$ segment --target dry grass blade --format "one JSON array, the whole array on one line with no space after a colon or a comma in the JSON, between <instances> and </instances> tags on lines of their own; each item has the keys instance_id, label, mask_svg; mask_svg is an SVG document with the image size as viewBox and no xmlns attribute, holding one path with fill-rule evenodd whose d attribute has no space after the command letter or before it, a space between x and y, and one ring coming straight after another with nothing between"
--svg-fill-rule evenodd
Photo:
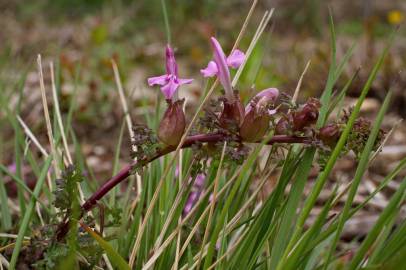
<instances>
[{"instance_id":1,"label":"dry grass blade","mask_svg":"<svg viewBox=\"0 0 406 270\"><path fill-rule=\"evenodd\" d=\"M41 145L36 137L29 128L26 124L21 118L21 117L17 115L17 119L22 127L23 127L23 129L26 134L30 139L43 155L46 159L47 158L49 154L46 151L42 145ZM36 209L39 219L40 217L41 224L44 224L41 213L40 209L39 204L36 204ZM49 171L47 174L47 183L50 188L51 186L52 181L51 176Z\"/></svg>"},{"instance_id":2,"label":"dry grass blade","mask_svg":"<svg viewBox=\"0 0 406 270\"><path fill-rule=\"evenodd\" d=\"M175 260L173 265L171 269L176 270L178 269L178 265L180 257L179 254L180 254L181 242L181 232L180 230L177 236L176 247L175 256ZM179 189L180 191L183 182L183 178L182 174L183 168L183 149L181 149L180 152L178 164L179 164ZM180 216L179 215L178 222L178 226L182 221L182 217ZM186 101L185 100L183 107L183 111L185 111L186 103Z\"/></svg>"},{"instance_id":3,"label":"dry grass blade","mask_svg":"<svg viewBox=\"0 0 406 270\"><path fill-rule=\"evenodd\" d=\"M0 233L0 238L10 238L15 239L19 236L15 234L4 233ZM31 238L27 236L24 237L25 240L29 240Z\"/></svg>"},{"instance_id":4,"label":"dry grass blade","mask_svg":"<svg viewBox=\"0 0 406 270\"><path fill-rule=\"evenodd\" d=\"M181 235L181 231L179 231L177 239L176 247L175 260L175 261L171 269L176 270L178 269L178 266L180 257L179 254L180 256ZM181 218L179 218L178 226L181 222Z\"/></svg>"},{"instance_id":5,"label":"dry grass blade","mask_svg":"<svg viewBox=\"0 0 406 270\"><path fill-rule=\"evenodd\" d=\"M383 148L386 144L388 140L391 136L393 132L397 129L403 120L404 119L401 119L397 121L391 129L386 135L382 142L378 148L373 154L370 159L370 163L374 161L375 159L379 154L382 150Z\"/></svg>"},{"instance_id":6,"label":"dry grass blade","mask_svg":"<svg viewBox=\"0 0 406 270\"><path fill-rule=\"evenodd\" d=\"M38 149L44 156L45 157L47 157L49 155L45 149L39 142L35 135L34 135L30 129L26 124L21 118L21 117L17 115L17 119L21 125L23 129L26 134Z\"/></svg>"},{"instance_id":7,"label":"dry grass blade","mask_svg":"<svg viewBox=\"0 0 406 270\"><path fill-rule=\"evenodd\" d=\"M46 159L49 155L43 146L41 145L36 137L29 128L26 124L21 118L21 117L17 115L17 119L22 127L23 127L23 129L26 134L30 139L43 155ZM44 224L40 210L38 203L36 206L36 210L39 218L40 218L41 224ZM47 183L50 188L51 186L52 181L50 172L48 172L47 175Z\"/></svg>"},{"instance_id":8,"label":"dry grass blade","mask_svg":"<svg viewBox=\"0 0 406 270\"><path fill-rule=\"evenodd\" d=\"M243 24L240 31L239 35L238 35L234 45L233 46L231 51L235 50L240 42L243 36L246 31L246 29L250 20L257 5L258 1L259 0L254 0L247 15Z\"/></svg>"},{"instance_id":9,"label":"dry grass blade","mask_svg":"<svg viewBox=\"0 0 406 270\"><path fill-rule=\"evenodd\" d=\"M120 75L117 64L113 59L111 60L116 84L120 99L120 101L125 117L126 124L128 129L128 133L130 137L131 142L133 142L134 138L133 124L129 112L124 91L121 80ZM141 177L137 172L135 176L136 177L137 187L137 195L139 198L141 191ZM137 151L137 147L132 143L131 147L133 151Z\"/></svg>"},{"instance_id":10,"label":"dry grass blade","mask_svg":"<svg viewBox=\"0 0 406 270\"><path fill-rule=\"evenodd\" d=\"M47 101L42 67L41 55L38 55L37 60L40 85L41 95L45 119L49 143L51 148L51 153L53 157L52 163L53 165L56 176L59 177L61 172L60 171L58 165L58 159L54 141L51 123L49 113ZM49 187L50 191L52 192L54 188L53 185L52 181L50 177L48 177L47 180Z\"/></svg>"},{"instance_id":11,"label":"dry grass blade","mask_svg":"<svg viewBox=\"0 0 406 270\"><path fill-rule=\"evenodd\" d=\"M296 103L300 90L302 83L303 78L308 69L310 65L311 61L309 60L306 65L303 72L302 73L300 77L296 88L294 94L292 98L292 102L295 103Z\"/></svg>"},{"instance_id":12,"label":"dry grass blade","mask_svg":"<svg viewBox=\"0 0 406 270\"><path fill-rule=\"evenodd\" d=\"M240 67L238 69L232 81L232 86L235 87L249 58L257 43L262 34L269 22L273 14L274 10L274 9L269 10L271 11L266 11L260 23L252 40L246 52L246 55L244 60Z\"/></svg>"},{"instance_id":13,"label":"dry grass blade","mask_svg":"<svg viewBox=\"0 0 406 270\"><path fill-rule=\"evenodd\" d=\"M243 240L246 233L245 232L240 235L240 236L225 253L216 260L208 269L208 270L212 269L223 260L230 254L231 254L241 241Z\"/></svg>"},{"instance_id":14,"label":"dry grass blade","mask_svg":"<svg viewBox=\"0 0 406 270\"><path fill-rule=\"evenodd\" d=\"M1 254L0 255L0 270L1 270L5 269L3 268L3 264L6 268L7 269L9 269L9 263L5 257Z\"/></svg>"},{"instance_id":15,"label":"dry grass blade","mask_svg":"<svg viewBox=\"0 0 406 270\"><path fill-rule=\"evenodd\" d=\"M120 101L125 117L125 119L130 137L131 140L133 140L134 136L133 126L132 121L130 116L126 99L122 85L119 72L118 67L115 61L111 59L115 80L120 99ZM137 149L135 145L132 145L134 151L138 150Z\"/></svg>"}]
</instances>

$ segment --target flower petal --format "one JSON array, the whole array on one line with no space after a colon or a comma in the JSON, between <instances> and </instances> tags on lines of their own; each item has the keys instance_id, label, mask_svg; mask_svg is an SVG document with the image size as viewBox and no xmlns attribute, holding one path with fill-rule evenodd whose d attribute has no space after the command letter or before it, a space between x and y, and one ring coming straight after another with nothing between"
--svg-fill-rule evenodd
<instances>
[{"instance_id":1,"label":"flower petal","mask_svg":"<svg viewBox=\"0 0 406 270\"><path fill-rule=\"evenodd\" d=\"M185 79L177 78L177 81L179 85L188 84L192 83L193 79Z\"/></svg>"},{"instance_id":2,"label":"flower petal","mask_svg":"<svg viewBox=\"0 0 406 270\"><path fill-rule=\"evenodd\" d=\"M148 78L148 83L150 86L157 85L165 85L168 81L168 76L166 75L162 75L160 76L152 77Z\"/></svg>"},{"instance_id":3,"label":"flower petal","mask_svg":"<svg viewBox=\"0 0 406 270\"><path fill-rule=\"evenodd\" d=\"M227 65L233 68L237 68L242 64L245 59L245 54L241 51L237 49L235 49L229 56L227 59Z\"/></svg>"},{"instance_id":4,"label":"flower petal","mask_svg":"<svg viewBox=\"0 0 406 270\"><path fill-rule=\"evenodd\" d=\"M179 83L175 82L175 80L171 79L168 83L161 87L161 90L164 95L166 99L170 99L170 101L179 87Z\"/></svg>"},{"instance_id":5,"label":"flower petal","mask_svg":"<svg viewBox=\"0 0 406 270\"><path fill-rule=\"evenodd\" d=\"M278 98L279 94L279 90L276 88L267 88L258 93L255 97L261 98L266 97L269 101L273 101L273 102Z\"/></svg>"},{"instance_id":6,"label":"flower petal","mask_svg":"<svg viewBox=\"0 0 406 270\"><path fill-rule=\"evenodd\" d=\"M256 99L256 105L258 105L260 106L275 102L278 97L279 93L279 90L276 88L267 88L256 94L247 105L245 108L245 114L247 115L251 110L253 106L252 103L251 105L253 99Z\"/></svg>"},{"instance_id":7,"label":"flower petal","mask_svg":"<svg viewBox=\"0 0 406 270\"><path fill-rule=\"evenodd\" d=\"M171 45L167 45L166 50L166 68L167 74L178 76L178 69L173 49L169 46Z\"/></svg>"},{"instance_id":8,"label":"flower petal","mask_svg":"<svg viewBox=\"0 0 406 270\"><path fill-rule=\"evenodd\" d=\"M218 70L217 75L220 81L224 88L225 92L226 95L230 102L235 100L234 99L234 94L232 88L230 74L227 63L227 60L225 55L218 41L213 37L212 36L211 41L211 42L213 49L214 60L217 65Z\"/></svg>"},{"instance_id":9,"label":"flower petal","mask_svg":"<svg viewBox=\"0 0 406 270\"><path fill-rule=\"evenodd\" d=\"M210 61L205 69L202 69L200 70L203 76L206 77L211 77L215 76L218 72L217 64L213 61Z\"/></svg>"}]
</instances>

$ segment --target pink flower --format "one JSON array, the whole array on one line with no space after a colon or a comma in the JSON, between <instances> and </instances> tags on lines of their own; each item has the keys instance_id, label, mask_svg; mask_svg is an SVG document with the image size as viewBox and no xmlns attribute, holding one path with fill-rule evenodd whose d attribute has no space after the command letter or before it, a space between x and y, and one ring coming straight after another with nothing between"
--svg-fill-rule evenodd
<instances>
[{"instance_id":1,"label":"pink flower","mask_svg":"<svg viewBox=\"0 0 406 270\"><path fill-rule=\"evenodd\" d=\"M166 74L160 76L152 77L148 78L148 83L150 86L157 85L161 85L161 90L167 100L171 100L175 99L177 90L180 85L186 84L190 84L194 79L182 79L178 77L178 69L175 58L173 49L167 44L166 51Z\"/></svg>"},{"instance_id":2,"label":"pink flower","mask_svg":"<svg viewBox=\"0 0 406 270\"><path fill-rule=\"evenodd\" d=\"M230 101L234 101L234 95L231 83L231 79L229 69L229 67L238 68L243 62L245 58L245 54L238 49L234 50L227 58L218 41L213 37L211 39L211 43L213 50L213 56L214 60L209 62L207 67L201 70L202 75L205 77L210 77L217 76L225 90L226 96Z\"/></svg>"}]
</instances>

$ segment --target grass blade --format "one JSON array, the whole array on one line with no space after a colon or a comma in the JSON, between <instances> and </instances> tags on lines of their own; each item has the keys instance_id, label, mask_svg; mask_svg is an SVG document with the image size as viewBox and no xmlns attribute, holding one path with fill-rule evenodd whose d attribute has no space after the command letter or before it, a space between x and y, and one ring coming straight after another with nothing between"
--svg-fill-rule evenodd
<instances>
[{"instance_id":1,"label":"grass blade","mask_svg":"<svg viewBox=\"0 0 406 270\"><path fill-rule=\"evenodd\" d=\"M367 236L362 243L360 247L354 256L348 268L350 270L357 269L364 258L382 230L387 223L391 216L397 213L400 209L400 204L404 201L406 193L405 194L406 188L406 178L404 178L399 188L396 192L392 197L389 203L380 216L374 226L370 231Z\"/></svg>"},{"instance_id":2,"label":"grass blade","mask_svg":"<svg viewBox=\"0 0 406 270\"><path fill-rule=\"evenodd\" d=\"M1 220L2 230L7 231L12 227L12 219L10 211L8 205L8 201L6 189L4 183L3 176L0 172L0 196L1 216Z\"/></svg>"}]
</instances>

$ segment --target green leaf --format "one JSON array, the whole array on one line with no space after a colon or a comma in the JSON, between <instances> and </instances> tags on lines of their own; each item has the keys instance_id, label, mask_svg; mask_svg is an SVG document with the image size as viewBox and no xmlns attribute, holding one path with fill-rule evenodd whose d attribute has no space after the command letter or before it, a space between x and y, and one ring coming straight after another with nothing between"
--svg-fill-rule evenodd
<instances>
[{"instance_id":1,"label":"green leaf","mask_svg":"<svg viewBox=\"0 0 406 270\"><path fill-rule=\"evenodd\" d=\"M381 262L387 261L389 258L398 252L404 247L406 246L406 219L405 219L395 232L392 233L390 238L386 241L384 248L380 251L379 256L377 256L376 261Z\"/></svg>"}]
</instances>

